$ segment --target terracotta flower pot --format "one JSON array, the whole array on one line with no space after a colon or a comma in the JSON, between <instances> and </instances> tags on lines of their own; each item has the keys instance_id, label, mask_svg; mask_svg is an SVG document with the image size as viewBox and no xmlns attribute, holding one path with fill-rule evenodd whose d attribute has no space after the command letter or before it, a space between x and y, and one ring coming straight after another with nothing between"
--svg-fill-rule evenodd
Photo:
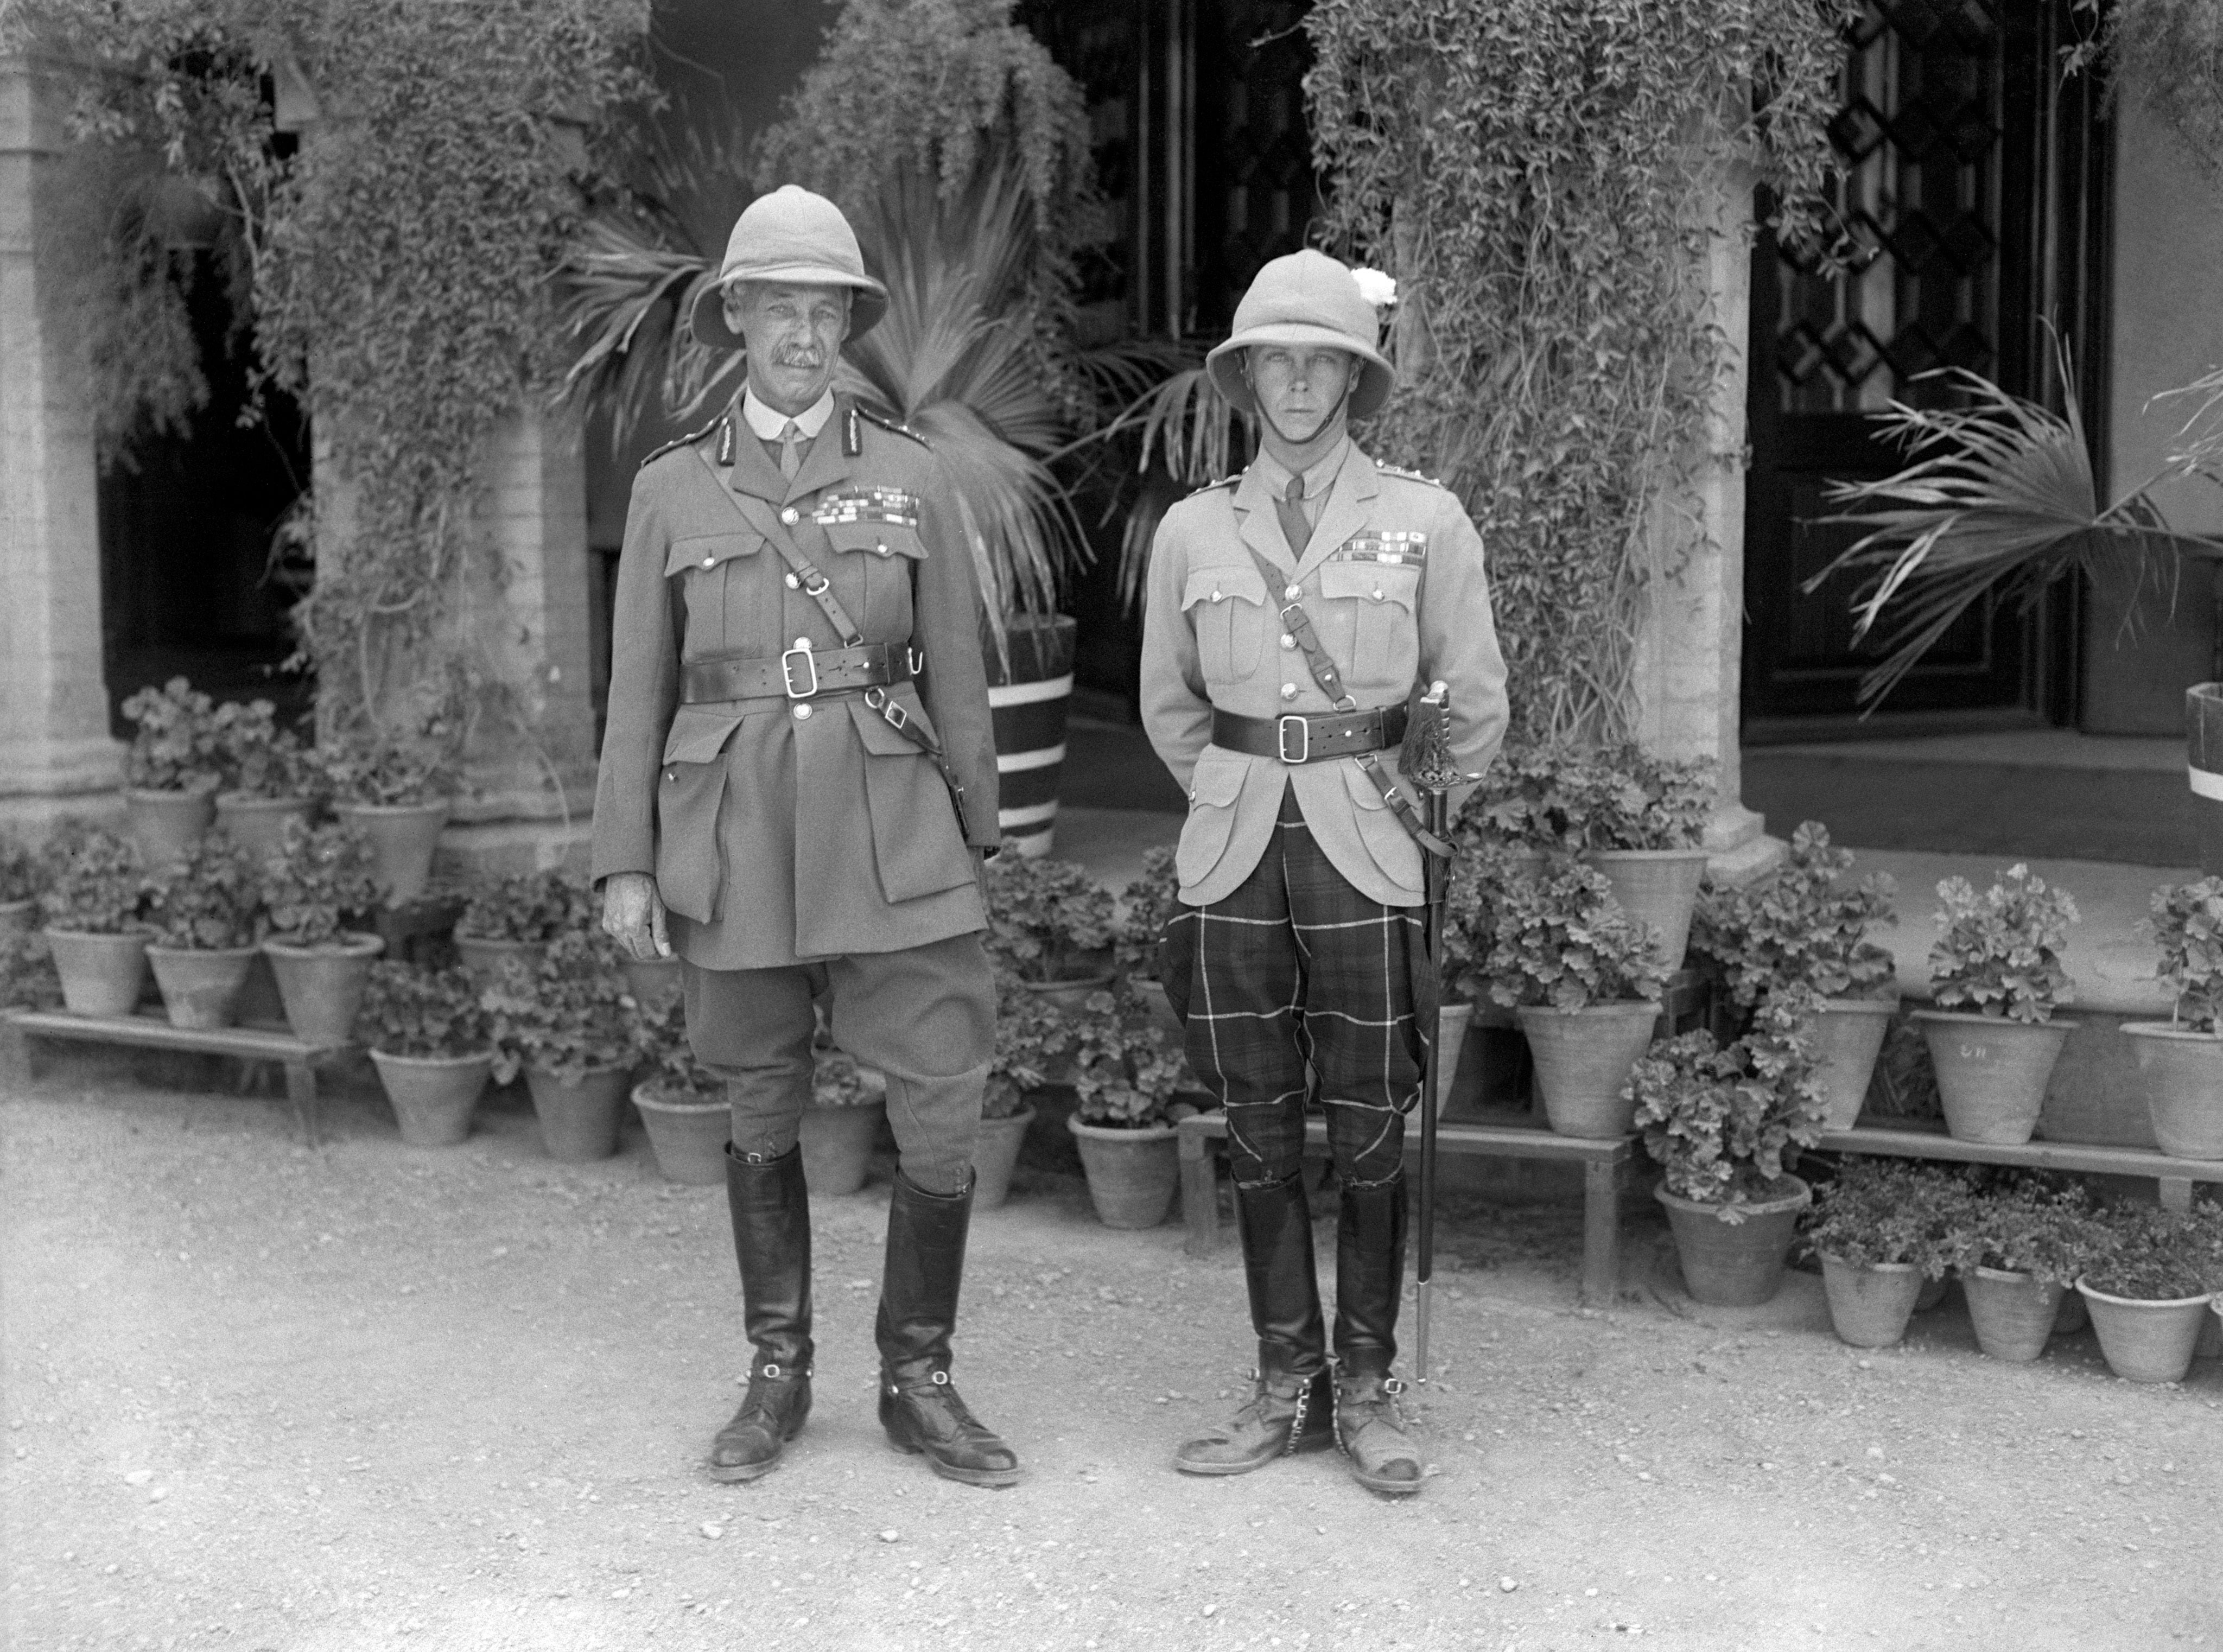
<instances>
[{"instance_id":1,"label":"terracotta flower pot","mask_svg":"<svg viewBox=\"0 0 2223 1652\"><path fill-rule=\"evenodd\" d=\"M621 1109L629 1091L630 1069L621 1064L587 1070L576 1081L566 1081L547 1069L528 1066L524 1073L548 1157L564 1163L589 1163L613 1157L617 1151Z\"/></svg>"},{"instance_id":2,"label":"terracotta flower pot","mask_svg":"<svg viewBox=\"0 0 2223 1652\"><path fill-rule=\"evenodd\" d=\"M49 927L44 930L60 980L65 1008L72 1013L92 1016L128 1016L134 1012L148 979L147 936L144 933L103 934Z\"/></svg>"},{"instance_id":3,"label":"terracotta flower pot","mask_svg":"<svg viewBox=\"0 0 2223 1652\"><path fill-rule=\"evenodd\" d=\"M1817 1013L1805 1021L1804 1028L1814 1045L1815 1076L1823 1088L1826 1106L1825 1126L1832 1131L1853 1128L1862 1107L1877 1057L1898 1005L1895 999L1830 999L1823 1000Z\"/></svg>"},{"instance_id":4,"label":"terracotta flower pot","mask_svg":"<svg viewBox=\"0 0 2223 1652\"><path fill-rule=\"evenodd\" d=\"M1026 1132L1036 1115L1030 1106L1016 1116L981 1119L973 1157L975 1176L973 1202L975 1211L1001 1207L1007 1199L1010 1184Z\"/></svg>"},{"instance_id":5,"label":"terracotta flower pot","mask_svg":"<svg viewBox=\"0 0 2223 1652\"><path fill-rule=\"evenodd\" d=\"M0 902L0 944L30 934L37 926L38 904L35 899L25 898L21 899Z\"/></svg>"},{"instance_id":6,"label":"terracotta flower pot","mask_svg":"<svg viewBox=\"0 0 2223 1652\"><path fill-rule=\"evenodd\" d=\"M2223 1159L2223 1037L2191 1031L2164 1022L2124 1023L2119 1031L2129 1037L2145 1091L2147 1107L2157 1145L2168 1156L2199 1159Z\"/></svg>"},{"instance_id":7,"label":"terracotta flower pot","mask_svg":"<svg viewBox=\"0 0 2223 1652\"><path fill-rule=\"evenodd\" d=\"M494 986L501 978L504 963L513 958L522 961L529 972L537 968L546 950L541 943L469 936L458 931L452 936L462 968L482 987Z\"/></svg>"},{"instance_id":8,"label":"terracotta flower pot","mask_svg":"<svg viewBox=\"0 0 2223 1652\"><path fill-rule=\"evenodd\" d=\"M399 906L421 895L428 880L439 835L450 808L449 799L442 798L426 804L409 805L336 804L334 813L343 822L363 830L370 840L377 879L386 889L387 904Z\"/></svg>"},{"instance_id":9,"label":"terracotta flower pot","mask_svg":"<svg viewBox=\"0 0 2223 1652\"><path fill-rule=\"evenodd\" d=\"M1703 848L1657 850L1595 851L1584 856L1611 883L1615 898L1628 917L1652 927L1658 934L1658 955L1670 972L1682 967L1697 897L1709 856Z\"/></svg>"},{"instance_id":10,"label":"terracotta flower pot","mask_svg":"<svg viewBox=\"0 0 2223 1652\"><path fill-rule=\"evenodd\" d=\"M631 1097L641 1115L660 1174L668 1181L686 1185L717 1185L724 1182L726 1149L731 1136L731 1110L725 1100L678 1099L662 1095L654 1081L635 1087Z\"/></svg>"},{"instance_id":11,"label":"terracotta flower pot","mask_svg":"<svg viewBox=\"0 0 2223 1652\"><path fill-rule=\"evenodd\" d=\"M344 934L331 943L312 947L297 946L274 940L266 941L262 949L271 962L288 1025L297 1037L312 1045L335 1048L352 1042L355 1023L373 961L384 950L383 940L371 934Z\"/></svg>"},{"instance_id":12,"label":"terracotta flower pot","mask_svg":"<svg viewBox=\"0 0 2223 1652\"><path fill-rule=\"evenodd\" d=\"M1980 1267L1962 1271L1960 1277L1978 1345L1986 1356L2024 1364L2038 1359L2052 1334L2063 1288L2057 1283L2040 1283L2027 1273Z\"/></svg>"},{"instance_id":13,"label":"terracotta flower pot","mask_svg":"<svg viewBox=\"0 0 2223 1652\"><path fill-rule=\"evenodd\" d=\"M1770 1301L1779 1290L1799 1215L1811 1203L1811 1188L1800 1178L1785 1175L1777 1183L1785 1190L1773 1197L1729 1205L1696 1201L1671 1193L1664 1185L1654 1189L1655 1197L1666 1207L1686 1289L1698 1303L1716 1306L1755 1306Z\"/></svg>"},{"instance_id":14,"label":"terracotta flower pot","mask_svg":"<svg viewBox=\"0 0 2223 1652\"><path fill-rule=\"evenodd\" d=\"M172 1025L181 1029L211 1029L234 1025L240 998L260 948L256 946L217 949L179 949L150 944L146 951Z\"/></svg>"},{"instance_id":15,"label":"terracotta flower pot","mask_svg":"<svg viewBox=\"0 0 2223 1652\"><path fill-rule=\"evenodd\" d=\"M425 1148L459 1144L469 1136L473 1112L488 1081L494 1058L493 1051L445 1057L410 1057L374 1049L369 1054L395 1115L403 1143Z\"/></svg>"},{"instance_id":16,"label":"terracotta flower pot","mask_svg":"<svg viewBox=\"0 0 2223 1652\"><path fill-rule=\"evenodd\" d=\"M1077 1142L1093 1203L1103 1226L1120 1229L1144 1229L1156 1226L1165 1220L1178 1184L1177 1134L1170 1124L1137 1130L1089 1126L1074 1114L1067 1122Z\"/></svg>"},{"instance_id":17,"label":"terracotta flower pot","mask_svg":"<svg viewBox=\"0 0 2223 1652\"><path fill-rule=\"evenodd\" d=\"M215 804L217 824L258 863L280 853L286 823L293 818L308 819L314 804L307 798L266 798L241 793L225 793L217 798Z\"/></svg>"},{"instance_id":18,"label":"terracotta flower pot","mask_svg":"<svg viewBox=\"0 0 2223 1652\"><path fill-rule=\"evenodd\" d=\"M622 966L632 996L644 1007L679 998L683 987L681 960L677 957L644 961L627 958Z\"/></svg>"},{"instance_id":19,"label":"terracotta flower pot","mask_svg":"<svg viewBox=\"0 0 2223 1652\"><path fill-rule=\"evenodd\" d=\"M2059 1020L2033 1024L1993 1017L1923 1010L1912 1018L1920 1023L1931 1055L1948 1131L1955 1139L1994 1144L2019 1144L2030 1141L2039 1116L2050 1074L2074 1023Z\"/></svg>"},{"instance_id":20,"label":"terracotta flower pot","mask_svg":"<svg viewBox=\"0 0 2223 1652\"><path fill-rule=\"evenodd\" d=\"M182 859L198 843L216 818L216 802L212 787L181 791L126 788L125 794L128 833L136 843L145 865L151 871Z\"/></svg>"},{"instance_id":21,"label":"terracotta flower pot","mask_svg":"<svg viewBox=\"0 0 2223 1652\"><path fill-rule=\"evenodd\" d=\"M1559 1134L1584 1139L1613 1139L1627 1134L1633 1126L1635 1102L1622 1094L1632 1068L1650 1044L1659 1012L1656 1006L1646 1001L1617 1001L1564 1012L1546 1006L1521 1006L1516 1012L1533 1058L1536 1081L1551 1128Z\"/></svg>"},{"instance_id":22,"label":"terracotta flower pot","mask_svg":"<svg viewBox=\"0 0 2223 1652\"><path fill-rule=\"evenodd\" d=\"M2208 1314L2212 1294L2169 1300L2132 1299L2100 1292L2080 1278L2075 1288L2085 1302L2103 1354L2115 1375L2137 1383L2155 1384L2181 1382L2188 1374Z\"/></svg>"},{"instance_id":23,"label":"terracotta flower pot","mask_svg":"<svg viewBox=\"0 0 2223 1652\"><path fill-rule=\"evenodd\" d=\"M865 1185L869 1162L885 1113L883 1102L848 1107L804 1108L801 1118L800 1143L807 1185L812 1193L841 1197L855 1194Z\"/></svg>"},{"instance_id":24,"label":"terracotta flower pot","mask_svg":"<svg viewBox=\"0 0 2223 1652\"><path fill-rule=\"evenodd\" d=\"M1911 1262L1858 1265L1824 1252L1822 1257L1825 1291L1834 1331L1841 1340L1856 1348L1892 1346L1901 1340L1924 1282L1924 1275Z\"/></svg>"}]
</instances>

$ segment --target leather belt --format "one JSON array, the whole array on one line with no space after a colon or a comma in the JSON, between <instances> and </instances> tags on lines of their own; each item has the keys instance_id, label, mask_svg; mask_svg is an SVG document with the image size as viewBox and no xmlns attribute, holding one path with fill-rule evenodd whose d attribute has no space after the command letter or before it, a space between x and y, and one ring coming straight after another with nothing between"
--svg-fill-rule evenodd
<instances>
[{"instance_id":1,"label":"leather belt","mask_svg":"<svg viewBox=\"0 0 2223 1652\"><path fill-rule=\"evenodd\" d=\"M1214 708L1212 719L1211 742L1228 750L1274 758L1290 766L1362 754L1401 745L1409 714L1404 704L1370 710L1315 715L1290 714L1275 717L1250 717Z\"/></svg>"},{"instance_id":2,"label":"leather belt","mask_svg":"<svg viewBox=\"0 0 2223 1652\"><path fill-rule=\"evenodd\" d=\"M850 647L819 650L798 646L772 657L715 657L688 662L683 666L681 699L684 704L775 697L800 701L827 694L882 687L911 680L923 661L903 645L870 644Z\"/></svg>"}]
</instances>

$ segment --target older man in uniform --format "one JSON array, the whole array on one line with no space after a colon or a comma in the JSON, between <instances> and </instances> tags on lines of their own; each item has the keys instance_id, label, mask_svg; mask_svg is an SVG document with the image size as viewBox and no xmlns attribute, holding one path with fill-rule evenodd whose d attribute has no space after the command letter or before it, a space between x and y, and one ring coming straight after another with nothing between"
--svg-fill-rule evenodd
<instances>
[{"instance_id":1,"label":"older man in uniform","mask_svg":"<svg viewBox=\"0 0 2223 1652\"><path fill-rule=\"evenodd\" d=\"M1207 357L1208 371L1228 401L1260 417L1262 452L1246 471L1175 505L1157 530L1148 579L1141 703L1149 738L1191 801L1176 854L1183 909L1168 927L1163 974L1195 1070L1224 1105L1258 1365L1254 1394L1228 1425L1181 1447L1175 1465L1194 1474L1245 1473L1286 1453L1338 1442L1362 1485L1391 1496L1418 1491L1422 1468L1396 1405L1393 1369L1405 1238L1404 1116L1416 1102L1439 994L1423 940L1423 854L1439 851L1395 766L1411 697L1424 684L1448 684L1457 766L1478 776L1496 753L1506 722L1505 672L1491 618L1480 538L1453 495L1437 483L1376 463L1351 441L1345 426L1382 405L1394 374L1376 347L1377 317L1346 266L1309 249L1268 263L1237 309L1232 336ZM1323 1101L1339 1189L1333 1359L1323 1328L1301 1157L1307 1100Z\"/></svg>"},{"instance_id":2,"label":"older man in uniform","mask_svg":"<svg viewBox=\"0 0 2223 1652\"><path fill-rule=\"evenodd\" d=\"M887 1076L887 1111L899 1148L878 1321L880 1418L891 1443L963 1483L1002 1485L1018 1478L1015 1453L968 1412L948 1375L973 1191L971 1159L992 1040L995 989L983 949L979 863L998 842L996 769L979 636L979 596L943 469L920 438L832 389L841 346L882 318L887 293L865 269L853 231L833 202L790 186L754 201L736 222L720 274L690 318L702 343L746 351L747 389L716 424L650 457L634 482L619 573L608 715L595 820L593 874L603 888L603 926L637 957L680 956L689 1035L699 1059L727 1075L732 1120L727 1184L753 1362L746 1400L711 1447L712 1478L747 1481L771 1470L809 1415L813 1359L809 1212L797 1133L812 1091L815 1000L825 999L837 1044Z\"/></svg>"}]
</instances>

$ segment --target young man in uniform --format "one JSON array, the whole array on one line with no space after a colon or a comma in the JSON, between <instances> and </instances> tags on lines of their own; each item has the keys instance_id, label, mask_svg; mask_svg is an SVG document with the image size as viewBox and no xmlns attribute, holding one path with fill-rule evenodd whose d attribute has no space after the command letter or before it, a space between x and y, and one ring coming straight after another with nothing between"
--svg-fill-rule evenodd
<instances>
[{"instance_id":1,"label":"young man in uniform","mask_svg":"<svg viewBox=\"0 0 2223 1652\"><path fill-rule=\"evenodd\" d=\"M1198 1474L1245 1473L1288 1453L1338 1442L1361 1484L1392 1496L1418 1491L1422 1466L1395 1403L1395 1339L1405 1242L1404 1115L1416 1102L1439 994L1423 939L1425 827L1395 767L1411 697L1431 684L1448 684L1456 766L1477 778L1496 751L1506 722L1505 672L1491 618L1480 538L1453 495L1436 482L1377 464L1350 440L1346 424L1382 407L1394 373L1376 347L1377 317L1346 266L1310 249L1267 263L1237 310L1232 336L1206 359L1214 383L1232 404L1259 417L1262 451L1246 471L1174 505L1156 533L1149 574L1142 676L1143 716L1155 747L1191 800L1176 856L1183 909L1168 927L1162 974L1197 1075L1223 1103L1258 1364L1254 1395L1227 1425L1180 1447L1177 1467ZM1307 1099L1323 1102L1339 1191L1333 1359L1323 1325L1300 1160Z\"/></svg>"},{"instance_id":2,"label":"young man in uniform","mask_svg":"<svg viewBox=\"0 0 2223 1652\"><path fill-rule=\"evenodd\" d=\"M892 1443L958 1481L1004 1485L1018 1478L1016 1454L969 1413L948 1376L972 1197L972 1154L992 1041L994 1004L977 867L998 842L996 771L972 564L942 468L921 439L832 389L841 345L878 321L888 301L834 204L790 185L754 201L735 224L716 285L702 293L691 320L702 343L746 351L747 389L716 424L650 457L634 482L616 590L611 688L595 818L593 875L603 890L603 926L637 957L680 956L689 1037L700 1060L727 1075L732 1119L727 1183L753 1364L746 1400L710 1448L712 1478L746 1481L771 1470L809 1413L812 1355L809 1212L797 1132L813 1084L814 1000L826 999L839 1046L887 1075L887 1110L899 1147L878 1321L880 1418Z\"/></svg>"}]
</instances>

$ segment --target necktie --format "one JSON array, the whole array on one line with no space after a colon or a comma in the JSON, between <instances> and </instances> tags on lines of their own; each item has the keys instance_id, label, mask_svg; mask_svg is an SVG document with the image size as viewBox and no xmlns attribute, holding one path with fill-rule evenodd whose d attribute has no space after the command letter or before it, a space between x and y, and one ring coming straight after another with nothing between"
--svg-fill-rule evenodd
<instances>
[{"instance_id":1,"label":"necktie","mask_svg":"<svg viewBox=\"0 0 2223 1652\"><path fill-rule=\"evenodd\" d=\"M1312 527L1303 508L1304 483L1301 475L1292 476L1284 494L1275 498L1275 509L1285 537L1294 555L1301 558L1311 536Z\"/></svg>"},{"instance_id":2,"label":"necktie","mask_svg":"<svg viewBox=\"0 0 2223 1652\"><path fill-rule=\"evenodd\" d=\"M785 424L780 434L780 451L779 467L784 476L791 479L797 476L801 467L800 446L802 433L796 421L790 419Z\"/></svg>"}]
</instances>

